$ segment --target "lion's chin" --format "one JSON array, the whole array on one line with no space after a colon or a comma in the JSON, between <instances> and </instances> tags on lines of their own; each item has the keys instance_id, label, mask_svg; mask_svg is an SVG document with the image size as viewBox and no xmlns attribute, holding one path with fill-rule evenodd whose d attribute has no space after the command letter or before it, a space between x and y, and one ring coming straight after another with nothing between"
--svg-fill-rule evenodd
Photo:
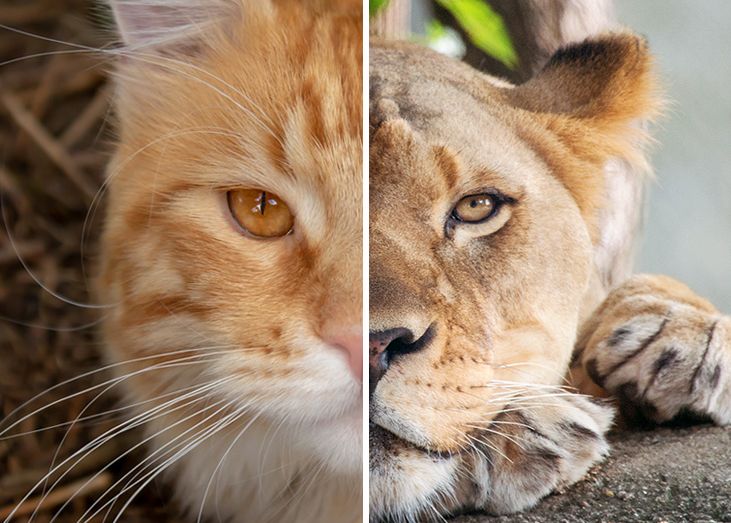
<instances>
[{"instance_id":1,"label":"lion's chin","mask_svg":"<svg viewBox=\"0 0 731 523\"><path fill-rule=\"evenodd\" d=\"M480 427L488 425L496 415L506 407L493 403L493 408L486 412L462 408L459 404L446 416L440 410L424 408L422 412L404 412L391 406L388 402L377 397L371 401L369 416L370 424L386 431L416 449L435 455L455 455L472 446L470 434Z\"/></svg>"},{"instance_id":2,"label":"lion's chin","mask_svg":"<svg viewBox=\"0 0 731 523\"><path fill-rule=\"evenodd\" d=\"M425 514L434 507L441 507L440 513L450 513L445 505L455 487L454 483L457 477L458 459L454 456L431 452L399 437L381 426L370 422L369 431L369 502L372 521L396 521L400 520L417 521L420 514Z\"/></svg>"},{"instance_id":3,"label":"lion's chin","mask_svg":"<svg viewBox=\"0 0 731 523\"><path fill-rule=\"evenodd\" d=\"M415 452L420 452L436 458L442 457L445 458L458 454L462 449L457 446L449 450L444 450L436 448L429 443L422 439L415 441L407 435L402 434L398 431L383 426L378 423L371 420L369 423L369 439L377 438L381 444L387 444L391 448L409 449Z\"/></svg>"}]
</instances>

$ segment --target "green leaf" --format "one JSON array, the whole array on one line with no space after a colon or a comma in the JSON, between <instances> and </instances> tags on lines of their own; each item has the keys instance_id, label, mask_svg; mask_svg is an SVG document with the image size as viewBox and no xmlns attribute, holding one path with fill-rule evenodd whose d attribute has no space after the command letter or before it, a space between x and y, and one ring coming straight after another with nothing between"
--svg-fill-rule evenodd
<instances>
[{"instance_id":1,"label":"green leaf","mask_svg":"<svg viewBox=\"0 0 731 523\"><path fill-rule=\"evenodd\" d=\"M388 0L369 0L369 14L371 17L373 16L388 3Z\"/></svg>"},{"instance_id":2,"label":"green leaf","mask_svg":"<svg viewBox=\"0 0 731 523\"><path fill-rule=\"evenodd\" d=\"M465 31L474 45L483 51L501 62L509 68L514 69L518 63L518 57L506 28L501 17L486 3L482 0L436 0L436 2L450 12Z\"/></svg>"},{"instance_id":3,"label":"green leaf","mask_svg":"<svg viewBox=\"0 0 731 523\"><path fill-rule=\"evenodd\" d=\"M428 42L432 42L440 38L444 37L447 33L447 31L443 24L441 24L437 19L433 19L428 22L426 29L426 37Z\"/></svg>"}]
</instances>

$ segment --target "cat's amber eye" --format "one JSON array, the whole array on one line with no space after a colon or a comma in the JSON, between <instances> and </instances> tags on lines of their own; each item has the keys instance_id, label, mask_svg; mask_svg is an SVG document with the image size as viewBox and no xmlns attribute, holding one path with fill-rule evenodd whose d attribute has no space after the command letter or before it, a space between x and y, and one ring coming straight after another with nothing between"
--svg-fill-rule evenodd
<instances>
[{"instance_id":1,"label":"cat's amber eye","mask_svg":"<svg viewBox=\"0 0 731 523\"><path fill-rule=\"evenodd\" d=\"M452 212L452 217L459 222L468 223L478 223L486 220L494 215L501 202L494 194L483 193L464 197L457 203Z\"/></svg>"},{"instance_id":2,"label":"cat's amber eye","mask_svg":"<svg viewBox=\"0 0 731 523\"><path fill-rule=\"evenodd\" d=\"M294 223L294 218L287 204L277 195L270 192L256 189L236 189L228 191L227 196L228 205L232 216L239 226L252 236L264 238L272 238L284 236L292 230Z\"/></svg>"}]
</instances>

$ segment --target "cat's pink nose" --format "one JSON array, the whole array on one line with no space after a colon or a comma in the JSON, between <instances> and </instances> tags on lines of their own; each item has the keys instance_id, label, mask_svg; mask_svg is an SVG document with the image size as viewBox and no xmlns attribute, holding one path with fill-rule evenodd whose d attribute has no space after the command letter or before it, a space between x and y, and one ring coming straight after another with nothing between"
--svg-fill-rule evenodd
<instances>
[{"instance_id":1,"label":"cat's pink nose","mask_svg":"<svg viewBox=\"0 0 731 523\"><path fill-rule=\"evenodd\" d=\"M356 330L344 329L346 330L336 330L329 332L324 335L324 341L344 351L348 360L349 367L357 380L362 382L363 356L363 337L360 329Z\"/></svg>"}]
</instances>

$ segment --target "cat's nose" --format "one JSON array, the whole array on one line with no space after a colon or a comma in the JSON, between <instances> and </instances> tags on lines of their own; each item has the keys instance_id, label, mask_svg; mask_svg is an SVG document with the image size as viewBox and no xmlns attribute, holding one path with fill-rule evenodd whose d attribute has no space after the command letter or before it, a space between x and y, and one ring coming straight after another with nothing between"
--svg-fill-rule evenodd
<instances>
[{"instance_id":1,"label":"cat's nose","mask_svg":"<svg viewBox=\"0 0 731 523\"><path fill-rule=\"evenodd\" d=\"M341 329L330 331L323 336L324 341L333 346L344 351L348 359L349 366L353 374L357 381L362 382L363 363L363 337L359 327L356 329Z\"/></svg>"},{"instance_id":2,"label":"cat's nose","mask_svg":"<svg viewBox=\"0 0 731 523\"><path fill-rule=\"evenodd\" d=\"M436 329L433 324L417 339L413 331L407 328L399 327L377 332L370 332L369 337L369 384L370 394L374 391L377 384L383 376L392 360L398 356L419 351L426 347L433 337Z\"/></svg>"}]
</instances>

